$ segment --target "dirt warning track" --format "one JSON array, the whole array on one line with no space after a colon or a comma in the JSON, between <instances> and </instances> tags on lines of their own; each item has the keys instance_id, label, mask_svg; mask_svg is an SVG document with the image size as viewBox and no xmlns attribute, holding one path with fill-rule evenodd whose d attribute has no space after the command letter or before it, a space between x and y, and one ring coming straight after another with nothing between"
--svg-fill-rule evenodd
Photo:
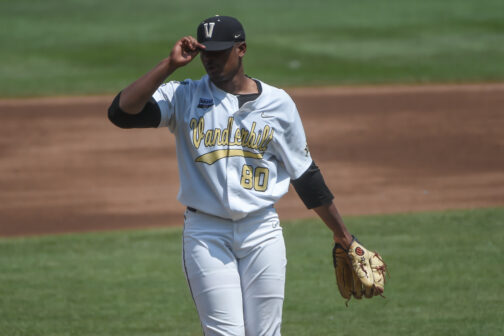
<instances>
[{"instance_id":1,"label":"dirt warning track","mask_svg":"<svg viewBox=\"0 0 504 336\"><path fill-rule=\"evenodd\" d=\"M504 206L504 84L480 85L288 89L296 102L304 124L313 158L321 168L327 183L335 195L335 202L343 215L385 213L497 206ZM105 115L112 97L79 97L0 100L0 236L9 236L176 225L182 225L184 207L175 200L179 185L174 138L167 129L121 130L112 125ZM282 219L312 217L314 213L305 209L292 189L277 205Z\"/></svg>"}]
</instances>

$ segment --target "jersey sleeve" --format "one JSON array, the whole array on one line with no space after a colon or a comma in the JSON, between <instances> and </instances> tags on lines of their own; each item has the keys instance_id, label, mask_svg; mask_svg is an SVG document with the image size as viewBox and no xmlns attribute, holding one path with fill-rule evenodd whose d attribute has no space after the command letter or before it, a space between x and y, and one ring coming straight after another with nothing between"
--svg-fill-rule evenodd
<instances>
[{"instance_id":1,"label":"jersey sleeve","mask_svg":"<svg viewBox=\"0 0 504 336\"><path fill-rule=\"evenodd\" d=\"M172 133L174 132L176 125L176 120L177 110L183 108L184 98L184 88L185 84L177 81L170 81L170 82L162 84L154 93L152 97L157 103L161 112L161 117L160 122L158 127L168 127Z\"/></svg>"},{"instance_id":2,"label":"jersey sleeve","mask_svg":"<svg viewBox=\"0 0 504 336\"><path fill-rule=\"evenodd\" d=\"M312 209L324 205L330 204L334 198L334 197L326 184L318 166L312 161L310 167L297 179L291 181L291 182L302 201L308 209Z\"/></svg>"},{"instance_id":3,"label":"jersey sleeve","mask_svg":"<svg viewBox=\"0 0 504 336\"><path fill-rule=\"evenodd\" d=\"M275 153L280 159L289 175L292 180L299 178L310 166L312 161L311 155L310 155L304 130L300 116L296 106L293 101L289 97L284 106L285 110L285 117L280 122L281 131L278 138L274 140Z\"/></svg>"}]
</instances>

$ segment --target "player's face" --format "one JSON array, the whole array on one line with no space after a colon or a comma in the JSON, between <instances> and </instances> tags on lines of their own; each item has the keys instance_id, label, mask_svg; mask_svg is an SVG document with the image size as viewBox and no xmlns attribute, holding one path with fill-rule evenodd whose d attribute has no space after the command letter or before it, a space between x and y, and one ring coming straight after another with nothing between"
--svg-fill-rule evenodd
<instances>
[{"instance_id":1,"label":"player's face","mask_svg":"<svg viewBox=\"0 0 504 336\"><path fill-rule=\"evenodd\" d=\"M232 48L220 51L201 51L201 59L204 67L211 80L216 84L226 82L232 80L235 75L239 72L242 64L241 59L245 53L246 49L246 46L244 42L235 44Z\"/></svg>"}]
</instances>

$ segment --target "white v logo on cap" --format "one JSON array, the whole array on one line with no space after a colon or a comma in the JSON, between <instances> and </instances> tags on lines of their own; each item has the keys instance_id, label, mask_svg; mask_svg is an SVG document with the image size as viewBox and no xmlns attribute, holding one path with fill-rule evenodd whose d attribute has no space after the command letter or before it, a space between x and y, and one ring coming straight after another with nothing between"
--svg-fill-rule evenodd
<instances>
[{"instance_id":1,"label":"white v logo on cap","mask_svg":"<svg viewBox=\"0 0 504 336\"><path fill-rule=\"evenodd\" d=\"M204 26L206 38L212 38L214 26L215 26L215 22L212 22L208 23L204 23Z\"/></svg>"}]
</instances>

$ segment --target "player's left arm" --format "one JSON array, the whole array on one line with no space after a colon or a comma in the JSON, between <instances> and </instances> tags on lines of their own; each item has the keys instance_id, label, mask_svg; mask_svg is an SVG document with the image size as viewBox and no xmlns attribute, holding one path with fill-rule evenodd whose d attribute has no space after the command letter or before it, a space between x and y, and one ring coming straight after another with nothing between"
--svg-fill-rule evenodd
<instances>
[{"instance_id":1,"label":"player's left arm","mask_svg":"<svg viewBox=\"0 0 504 336\"><path fill-rule=\"evenodd\" d=\"M350 234L333 202L333 196L326 184L318 167L312 162L311 166L298 178L291 181L296 191L308 209L313 209L333 233L335 244L333 251L333 259L338 286L342 296L348 300L352 297L359 298L363 296L370 297L383 294L387 267L378 253L366 250L355 237Z\"/></svg>"},{"instance_id":2,"label":"player's left arm","mask_svg":"<svg viewBox=\"0 0 504 336\"><path fill-rule=\"evenodd\" d=\"M334 197L325 182L319 167L312 161L310 167L297 179L291 181L292 184L302 201L308 209L313 209L333 233L334 241L341 244L343 247L348 248L352 242L352 237L345 225L336 207L333 202Z\"/></svg>"}]
</instances>

